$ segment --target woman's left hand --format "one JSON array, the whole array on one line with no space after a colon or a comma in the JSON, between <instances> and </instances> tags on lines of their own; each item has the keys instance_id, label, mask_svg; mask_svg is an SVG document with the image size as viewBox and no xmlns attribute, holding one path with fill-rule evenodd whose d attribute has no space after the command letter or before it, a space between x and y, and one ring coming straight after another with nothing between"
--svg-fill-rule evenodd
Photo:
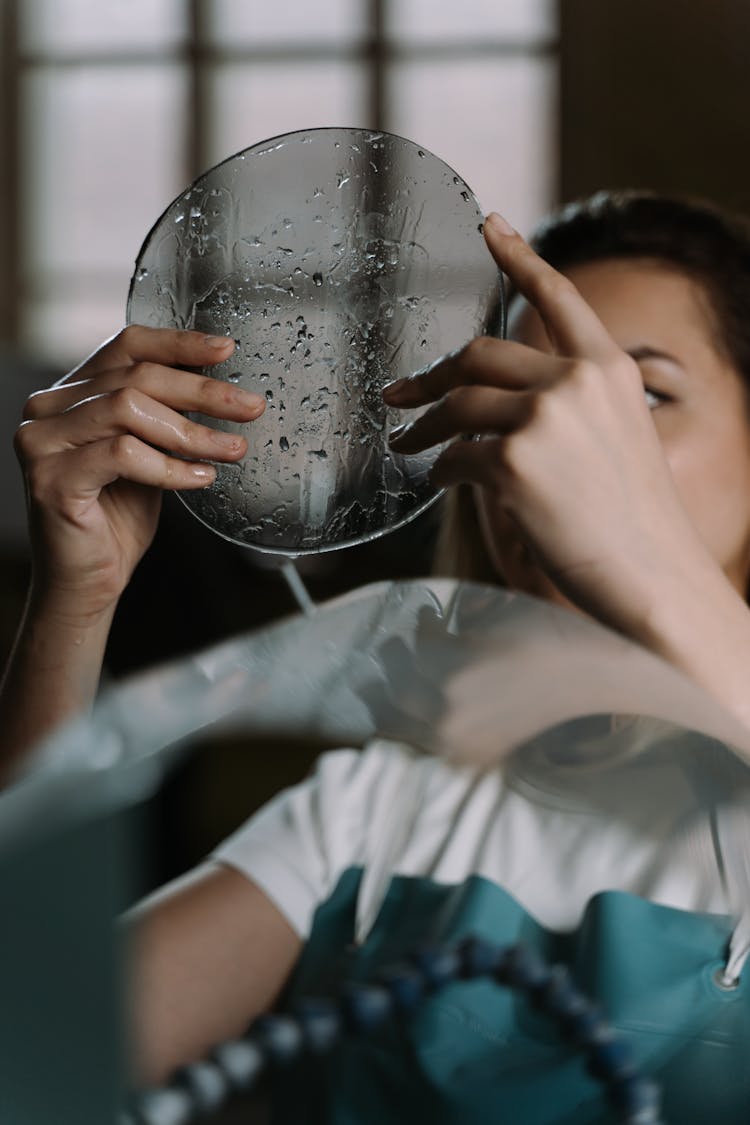
<instances>
[{"instance_id":1,"label":"woman's left hand","mask_svg":"<svg viewBox=\"0 0 750 1125\"><path fill-rule=\"evenodd\" d=\"M666 595L678 570L697 582L705 569L718 570L682 507L647 404L639 366L614 341L572 283L537 256L503 220L489 216L484 234L495 260L542 319L555 350L552 354L512 341L481 337L430 369L388 386L383 393L387 404L401 409L436 404L392 437L393 450L407 455L471 433L482 440L454 440L436 461L431 478L439 487L465 482L482 487L487 503L513 522L521 538L556 588L580 608L637 640L648 631L650 614Z\"/></svg>"}]
</instances>

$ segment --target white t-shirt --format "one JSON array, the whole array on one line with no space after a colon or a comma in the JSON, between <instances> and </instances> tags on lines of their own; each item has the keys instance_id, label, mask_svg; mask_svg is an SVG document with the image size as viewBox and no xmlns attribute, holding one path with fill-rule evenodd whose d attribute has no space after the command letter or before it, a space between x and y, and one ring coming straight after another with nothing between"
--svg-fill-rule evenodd
<instances>
[{"instance_id":1,"label":"white t-shirt","mask_svg":"<svg viewBox=\"0 0 750 1125\"><path fill-rule=\"evenodd\" d=\"M487 772L455 767L394 742L375 741L362 751L342 750L322 755L311 778L278 796L216 850L213 858L245 873L263 889L303 939L309 935L315 908L330 896L343 872L352 867L363 868L356 914L356 939L363 942L371 929L393 875L417 876L452 885L476 874L498 883L544 926L562 932L578 925L589 898L601 890L623 890L667 906L708 913L730 913L713 803L705 791L700 755L690 754L672 728L635 719L603 737L582 739L571 754L563 741L539 739L509 761ZM637 755L646 737L650 751Z\"/></svg>"}]
</instances>

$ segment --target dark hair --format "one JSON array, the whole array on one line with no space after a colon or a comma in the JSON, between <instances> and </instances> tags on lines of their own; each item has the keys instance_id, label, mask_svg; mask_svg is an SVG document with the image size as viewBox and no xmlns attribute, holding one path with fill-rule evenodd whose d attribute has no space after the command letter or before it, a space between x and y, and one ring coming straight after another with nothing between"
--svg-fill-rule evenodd
<instances>
[{"instance_id":1,"label":"dark hair","mask_svg":"<svg viewBox=\"0 0 750 1125\"><path fill-rule=\"evenodd\" d=\"M713 318L717 345L746 382L750 402L750 225L742 218L703 200L663 196L650 191L601 191L588 198L568 204L541 223L529 242L542 257L562 272L575 265L608 259L635 258L657 260L696 280L706 295ZM493 572L478 523L471 487L462 485L450 491L443 501L443 515L435 558L435 573L485 582Z\"/></svg>"},{"instance_id":2,"label":"dark hair","mask_svg":"<svg viewBox=\"0 0 750 1125\"><path fill-rule=\"evenodd\" d=\"M665 196L643 191L602 191L584 200L573 202L540 224L531 241L538 254L558 269L609 258L655 258L698 281L708 298L715 318L717 342L740 374L750 382L750 223L704 200Z\"/></svg>"}]
</instances>

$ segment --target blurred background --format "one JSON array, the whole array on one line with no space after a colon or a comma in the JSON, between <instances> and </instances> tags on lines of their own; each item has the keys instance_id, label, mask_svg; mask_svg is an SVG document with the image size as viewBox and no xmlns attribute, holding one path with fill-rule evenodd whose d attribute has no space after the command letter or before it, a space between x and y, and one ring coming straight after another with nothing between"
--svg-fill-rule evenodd
<instances>
[{"instance_id":1,"label":"blurred background","mask_svg":"<svg viewBox=\"0 0 750 1125\"><path fill-rule=\"evenodd\" d=\"M605 186L641 186L703 195L750 212L750 124L746 110L750 65L750 5L740 0L495 0L90 0L0 0L0 589L0 649L7 653L22 607L28 567L21 481L10 444L26 395L58 377L122 325L132 264L146 234L171 199L213 163L279 132L329 125L361 126L397 132L433 151L470 183L483 210L499 209L524 233L554 204ZM177 655L295 610L277 571L255 569L242 552L204 530L170 497L156 543L139 570L118 615L106 661L111 678ZM192 862L272 791L303 773L316 747L286 747L250 757L245 746L221 745L196 754L174 780L161 814L184 828L168 835L155 881ZM316 600L373 579L421 574L427 571L435 521L427 519L390 539L309 566L305 577Z\"/></svg>"}]
</instances>

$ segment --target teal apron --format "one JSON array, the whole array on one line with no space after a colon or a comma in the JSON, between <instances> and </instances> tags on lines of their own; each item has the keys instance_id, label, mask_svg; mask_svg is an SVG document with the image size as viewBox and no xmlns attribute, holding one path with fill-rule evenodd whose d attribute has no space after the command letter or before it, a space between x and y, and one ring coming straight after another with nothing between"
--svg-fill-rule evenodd
<instances>
[{"instance_id":1,"label":"teal apron","mask_svg":"<svg viewBox=\"0 0 750 1125\"><path fill-rule=\"evenodd\" d=\"M601 1002L608 1019L632 1048L639 1066L663 1087L663 1119L670 1125L746 1125L750 1120L750 989L745 979L731 990L719 985L734 922L726 916L699 914L661 906L619 891L603 892L590 899L578 929L561 935L543 928L502 888L477 875L456 886L437 884L425 878L394 877L375 925L363 946L352 946L360 868L345 871L331 897L317 910L311 935L285 997L284 1006L303 996L336 996L344 979L371 979L380 968L398 961L419 943L450 942L472 933L500 944L523 942L550 961L566 963L580 988ZM559 1038L553 1024L519 995L485 980L454 983L425 1001L413 1016L369 1037L350 1036L328 1059L307 1060L294 1075L283 1071L277 1084L274 1120L297 1125L494 1125L584 1125L615 1120L604 1102L601 1085L586 1074L583 1055Z\"/></svg>"}]
</instances>

